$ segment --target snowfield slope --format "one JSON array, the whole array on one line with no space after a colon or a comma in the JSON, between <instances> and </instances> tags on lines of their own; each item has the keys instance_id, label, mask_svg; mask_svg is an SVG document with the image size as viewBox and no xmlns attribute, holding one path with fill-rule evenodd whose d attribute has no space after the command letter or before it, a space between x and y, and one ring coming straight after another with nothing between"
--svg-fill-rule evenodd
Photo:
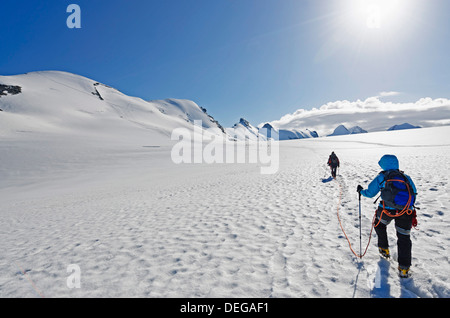
<instances>
[{"instance_id":1,"label":"snowfield slope","mask_svg":"<svg viewBox=\"0 0 450 318\"><path fill-rule=\"evenodd\" d=\"M448 138L450 127L441 127L280 142L280 165L277 174L261 175L259 164L173 164L170 156L171 146L141 139L98 141L79 134L67 134L61 137L33 132L12 134L0 141L0 250L0 297L400 297L450 297L449 232L450 145ZM395 229L392 224L388 229L393 258L390 263L378 258L375 233L366 255L361 261L353 255L339 226L336 213L339 206L343 227L356 250L359 244L357 185L367 186L380 170L376 162L386 153L398 155L402 169L413 178L418 188L419 230L412 230L413 252L413 278L401 280L397 277ZM363 247L367 244L375 207L368 198L362 203ZM337 181L331 179L325 163L331 151L335 151L342 161ZM67 271L71 263L79 266L81 288L68 288L67 281L72 273ZM114 116L98 99L99 116ZM74 122L92 115L74 112ZM37 129L40 123L31 122L29 129ZM111 98L100 88L99 93L106 98ZM133 137L133 129L127 135Z\"/></svg>"},{"instance_id":2,"label":"snowfield slope","mask_svg":"<svg viewBox=\"0 0 450 318\"><path fill-rule=\"evenodd\" d=\"M172 99L148 102L136 97L128 96L115 89L87 78L70 73L55 71L44 72L35 72L14 76L0 76L0 84L12 87L20 88L21 93L4 91L4 95L0 95L0 129L0 138L6 138L12 135L21 134L26 134L76 135L91 139L126 140L134 139L139 141L150 140L155 143L168 141L174 128L187 128L191 130L194 120L201 120L204 128L214 128L221 129L220 125L200 107L192 101Z\"/></svg>"}]
</instances>

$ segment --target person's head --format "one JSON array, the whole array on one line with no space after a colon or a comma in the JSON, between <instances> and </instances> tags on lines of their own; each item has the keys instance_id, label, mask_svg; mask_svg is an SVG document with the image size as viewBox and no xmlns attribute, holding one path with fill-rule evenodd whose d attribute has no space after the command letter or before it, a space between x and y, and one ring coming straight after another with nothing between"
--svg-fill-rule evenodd
<instances>
[{"instance_id":1,"label":"person's head","mask_svg":"<svg viewBox=\"0 0 450 318\"><path fill-rule=\"evenodd\" d=\"M398 158L394 155L384 155L380 160L378 163L379 165L383 170L383 171L392 170L398 170L399 168L399 163Z\"/></svg>"}]
</instances>

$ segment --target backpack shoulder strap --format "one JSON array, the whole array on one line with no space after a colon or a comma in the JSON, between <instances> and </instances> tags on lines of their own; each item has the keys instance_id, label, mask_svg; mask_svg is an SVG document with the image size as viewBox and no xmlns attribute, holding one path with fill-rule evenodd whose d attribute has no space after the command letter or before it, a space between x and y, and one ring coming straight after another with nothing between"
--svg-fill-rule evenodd
<instances>
[{"instance_id":1,"label":"backpack shoulder strap","mask_svg":"<svg viewBox=\"0 0 450 318\"><path fill-rule=\"evenodd\" d=\"M387 175L388 177L388 172L386 171L382 171L378 174L384 177L383 178L383 179L381 183L380 184L380 188L383 188L386 180L388 180Z\"/></svg>"}]
</instances>

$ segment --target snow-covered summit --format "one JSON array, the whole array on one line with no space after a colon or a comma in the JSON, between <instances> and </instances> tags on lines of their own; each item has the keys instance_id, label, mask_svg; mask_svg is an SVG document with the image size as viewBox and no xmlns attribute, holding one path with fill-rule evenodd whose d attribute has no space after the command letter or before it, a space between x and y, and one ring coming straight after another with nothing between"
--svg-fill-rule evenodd
<instances>
[{"instance_id":1,"label":"snow-covered summit","mask_svg":"<svg viewBox=\"0 0 450 318\"><path fill-rule=\"evenodd\" d=\"M250 122L243 118L240 118L239 122L234 125L233 127L238 127L236 126L241 125L245 127L250 127L254 128L250 123Z\"/></svg>"},{"instance_id":2,"label":"snow-covered summit","mask_svg":"<svg viewBox=\"0 0 450 318\"><path fill-rule=\"evenodd\" d=\"M333 136L346 135L351 134L349 130L343 125L339 125L334 131L333 133L328 136Z\"/></svg>"},{"instance_id":3,"label":"snow-covered summit","mask_svg":"<svg viewBox=\"0 0 450 318\"><path fill-rule=\"evenodd\" d=\"M270 123L266 123L260 128L267 130L266 134L274 135L281 140L306 139L304 138L315 138L319 137L318 133L316 131L312 131L308 129L304 130L290 129L279 129L275 127Z\"/></svg>"},{"instance_id":4,"label":"snow-covered summit","mask_svg":"<svg viewBox=\"0 0 450 318\"><path fill-rule=\"evenodd\" d=\"M363 133L367 133L369 132L365 130L359 126L355 126L349 129L349 130L351 134L358 134Z\"/></svg>"},{"instance_id":5,"label":"snow-covered summit","mask_svg":"<svg viewBox=\"0 0 450 318\"><path fill-rule=\"evenodd\" d=\"M236 140L242 140L240 141L248 140L255 141L260 140L264 140L267 138L263 135L261 135L259 129L250 124L250 122L243 118L240 118L240 121L237 123L231 128L227 128L226 131L228 135L232 138Z\"/></svg>"},{"instance_id":6,"label":"snow-covered summit","mask_svg":"<svg viewBox=\"0 0 450 318\"><path fill-rule=\"evenodd\" d=\"M349 129L346 128L346 126L341 124L336 128L332 134L328 135L329 136L337 136L354 134L367 133L367 131L358 126L355 126Z\"/></svg>"},{"instance_id":7,"label":"snow-covered summit","mask_svg":"<svg viewBox=\"0 0 450 318\"><path fill-rule=\"evenodd\" d=\"M422 128L419 126L415 126L411 124L407 123L406 123L399 125L395 125L389 128L388 131L401 130L409 129L413 129Z\"/></svg>"}]
</instances>

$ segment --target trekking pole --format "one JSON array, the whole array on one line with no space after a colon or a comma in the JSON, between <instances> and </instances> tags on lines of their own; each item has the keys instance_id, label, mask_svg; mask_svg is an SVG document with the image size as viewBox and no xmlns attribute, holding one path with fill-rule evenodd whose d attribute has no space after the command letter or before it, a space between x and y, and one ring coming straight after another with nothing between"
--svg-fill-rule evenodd
<instances>
[{"instance_id":1,"label":"trekking pole","mask_svg":"<svg viewBox=\"0 0 450 318\"><path fill-rule=\"evenodd\" d=\"M362 234L361 223L362 225L361 220L361 193L359 193L359 222L360 238L360 258L362 258L362 236L361 232Z\"/></svg>"}]
</instances>

